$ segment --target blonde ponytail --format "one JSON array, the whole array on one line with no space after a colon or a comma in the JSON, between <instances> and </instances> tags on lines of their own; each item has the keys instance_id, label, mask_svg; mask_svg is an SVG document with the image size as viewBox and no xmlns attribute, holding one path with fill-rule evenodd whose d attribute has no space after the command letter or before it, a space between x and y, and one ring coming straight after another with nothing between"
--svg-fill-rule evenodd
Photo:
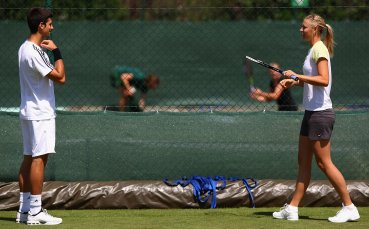
<instances>
[{"instance_id":1,"label":"blonde ponytail","mask_svg":"<svg viewBox=\"0 0 369 229\"><path fill-rule=\"evenodd\" d=\"M335 44L334 39L334 32L332 27L328 24L325 25L327 29L326 34L324 40L325 45L326 45L331 56L333 56L334 52L334 48Z\"/></svg>"}]
</instances>

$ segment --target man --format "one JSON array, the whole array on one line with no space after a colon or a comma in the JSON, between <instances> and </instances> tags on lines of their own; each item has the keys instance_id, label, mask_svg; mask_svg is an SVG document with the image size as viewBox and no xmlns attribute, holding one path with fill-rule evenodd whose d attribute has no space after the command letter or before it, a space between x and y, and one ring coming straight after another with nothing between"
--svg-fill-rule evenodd
<instances>
[{"instance_id":1,"label":"man","mask_svg":"<svg viewBox=\"0 0 369 229\"><path fill-rule=\"evenodd\" d=\"M250 94L251 98L260 102L267 102L271 101L276 100L278 107L278 111L295 111L299 110L293 98L289 89L286 89L282 87L279 83L281 80L281 74L271 69L269 69L269 74L271 78L270 85L270 92L265 92L258 88L255 88ZM279 64L275 63L271 63L270 65L276 68L280 68Z\"/></svg>"},{"instance_id":2,"label":"man","mask_svg":"<svg viewBox=\"0 0 369 229\"><path fill-rule=\"evenodd\" d=\"M52 13L44 8L32 8L27 15L27 20L30 31L30 35L26 41L21 45L18 52L20 85L21 93L20 118L23 140L24 157L19 172L20 206L16 219L16 223L26 223L30 225L40 224L51 225L60 224L63 219L54 217L48 214L46 210L41 208L41 199L44 177L44 172L49 153L55 153L55 106L54 87L53 83L64 84L66 79L63 60L60 51L52 40L46 40L53 29ZM55 67L51 64L47 55L42 48L52 51L54 57Z\"/></svg>"},{"instance_id":3,"label":"man","mask_svg":"<svg viewBox=\"0 0 369 229\"><path fill-rule=\"evenodd\" d=\"M136 68L131 67L127 66L117 66L112 69L111 82L112 86L119 89L120 96L119 103L119 111L142 112L145 106L145 101L148 90L154 90L159 86L160 81L158 77L154 75L149 75L145 76L143 72ZM140 92L140 97L137 96L137 90L141 91Z\"/></svg>"}]
</instances>

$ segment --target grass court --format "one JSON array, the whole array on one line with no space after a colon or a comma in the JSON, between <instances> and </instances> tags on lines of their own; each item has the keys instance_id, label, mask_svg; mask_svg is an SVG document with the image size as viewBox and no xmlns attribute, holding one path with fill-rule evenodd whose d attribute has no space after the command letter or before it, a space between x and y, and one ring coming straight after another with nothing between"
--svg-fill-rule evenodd
<instances>
[{"instance_id":1,"label":"grass court","mask_svg":"<svg viewBox=\"0 0 369 229\"><path fill-rule=\"evenodd\" d=\"M72 228L76 229L83 228L87 228L91 229L96 228L133 228L141 229L148 228L152 229L156 228L165 229L180 229L184 228L199 229L210 228L214 229L221 228L227 229L234 228L291 228L295 229L302 228L353 228L357 229L362 228L369 228L369 207L360 207L359 210L361 217L359 221L340 224L336 224L328 222L327 218L334 215L340 208L316 207L305 208L301 207L299 211L300 220L295 222L284 220L272 219L272 212L277 211L279 208L230 208L208 209L158 209L92 210L49 210L50 214L63 218L63 223L56 226L42 226L42 228ZM15 211L0 211L0 228L24 228L25 224L15 224Z\"/></svg>"}]
</instances>

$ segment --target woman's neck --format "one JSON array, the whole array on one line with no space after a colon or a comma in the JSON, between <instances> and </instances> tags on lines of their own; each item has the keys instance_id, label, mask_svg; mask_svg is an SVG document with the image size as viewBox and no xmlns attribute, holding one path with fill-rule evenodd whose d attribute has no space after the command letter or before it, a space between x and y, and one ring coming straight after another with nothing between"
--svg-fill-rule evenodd
<instances>
[{"instance_id":1,"label":"woman's neck","mask_svg":"<svg viewBox=\"0 0 369 229\"><path fill-rule=\"evenodd\" d=\"M311 46L313 46L316 42L321 41L320 38L320 36L314 36L310 42Z\"/></svg>"}]
</instances>

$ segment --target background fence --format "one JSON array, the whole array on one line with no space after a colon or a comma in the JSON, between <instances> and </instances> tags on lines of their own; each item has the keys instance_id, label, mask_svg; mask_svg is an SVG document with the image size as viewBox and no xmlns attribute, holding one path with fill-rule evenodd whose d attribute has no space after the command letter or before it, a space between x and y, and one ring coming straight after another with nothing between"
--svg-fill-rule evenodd
<instances>
[{"instance_id":1,"label":"background fence","mask_svg":"<svg viewBox=\"0 0 369 229\"><path fill-rule=\"evenodd\" d=\"M258 178L276 178L293 179L295 175L284 169L295 163L299 127L302 116L302 88L293 88L291 92L299 107L299 112L277 112L277 106L274 102L262 103L252 100L249 96L248 84L244 71L244 56L248 55L270 62L279 62L282 68L301 72L302 64L309 47L300 37L299 26L304 16L311 12L320 12L334 28L337 45L332 63L333 78L332 97L337 118L333 141L333 154L350 179L367 179L369 174L368 125L369 88L368 73L369 34L368 1L353 1L353 6L316 6L314 1L310 1L310 8L291 8L288 1L271 1L269 6L248 5L254 1L230 1L231 6L219 2L215 6L207 5L209 1L160 1L142 1L107 1L105 8L95 8L91 5L68 5L69 1L55 1L53 11L55 28L51 37L61 49L65 62L67 77L66 86L56 86L55 90L59 116L57 120L57 155L49 164L49 179L65 180L156 179L186 175L252 175ZM14 1L8 5L2 2L0 26L1 33L0 80L1 135L0 146L2 160L0 178L4 180L15 180L22 153L21 139L17 113L20 100L17 54L18 48L29 34L25 18L29 8L12 8ZM161 81L157 90L148 92L144 113L128 113L107 111L118 105L119 93L110 83L111 69L117 65L126 65L139 68L145 73L157 74ZM255 85L268 92L270 78L266 69L253 65ZM319 171L314 171L314 178L324 178Z\"/></svg>"}]
</instances>

